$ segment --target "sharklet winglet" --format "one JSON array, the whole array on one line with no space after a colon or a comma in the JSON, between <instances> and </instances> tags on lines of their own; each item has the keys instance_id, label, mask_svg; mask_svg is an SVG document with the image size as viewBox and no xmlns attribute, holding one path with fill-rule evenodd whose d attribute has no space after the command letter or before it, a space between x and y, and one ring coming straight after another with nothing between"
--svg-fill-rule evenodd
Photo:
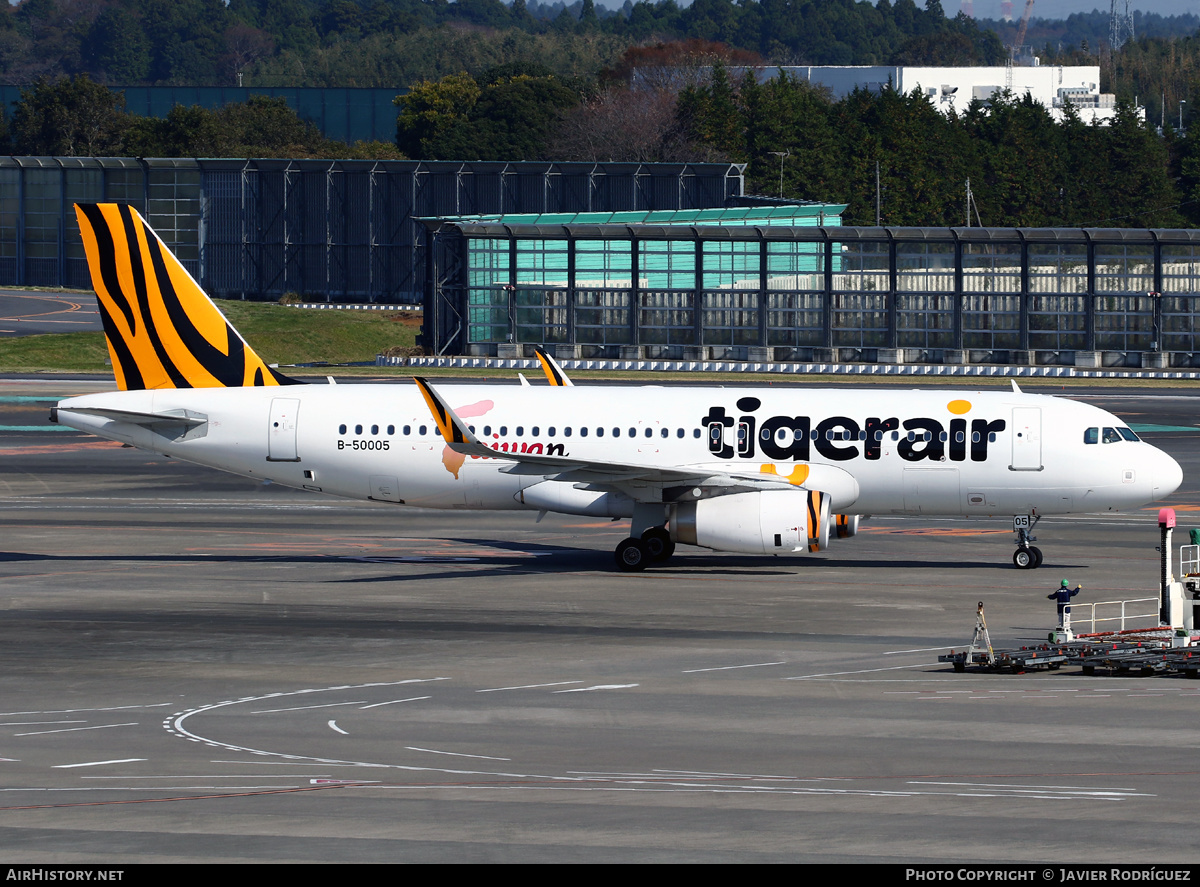
<instances>
[{"instance_id":1,"label":"sharklet winglet","mask_svg":"<svg viewBox=\"0 0 1200 887\"><path fill-rule=\"evenodd\" d=\"M556 387L573 387L573 383L562 368L553 357L548 354L540 345L535 348L535 353L551 386Z\"/></svg>"},{"instance_id":2,"label":"sharklet winglet","mask_svg":"<svg viewBox=\"0 0 1200 887\"><path fill-rule=\"evenodd\" d=\"M414 377L414 381L429 407L434 420L447 444L455 451L468 454L487 455L493 457L500 455L489 448L478 440L468 427L427 380L421 377Z\"/></svg>"}]
</instances>

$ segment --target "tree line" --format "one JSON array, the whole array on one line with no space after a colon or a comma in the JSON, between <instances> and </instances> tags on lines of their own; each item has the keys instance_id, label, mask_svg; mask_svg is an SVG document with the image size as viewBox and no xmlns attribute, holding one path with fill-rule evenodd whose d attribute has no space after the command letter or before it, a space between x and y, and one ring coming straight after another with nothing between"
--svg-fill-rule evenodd
<instances>
[{"instance_id":1,"label":"tree line","mask_svg":"<svg viewBox=\"0 0 1200 887\"><path fill-rule=\"evenodd\" d=\"M394 87L399 89L464 71L477 78L491 68L535 59L560 77L591 78L617 64L629 48L694 40L717 42L775 64L890 64L957 65L1002 64L1006 56L1002 40L1012 40L1015 24L946 16L940 0L696 0L686 7L675 0L627 0L619 11L596 6L593 0L546 3L528 0L93 0L23 0L16 7L0 3L0 78L21 86L83 74L99 84L121 86L168 85L209 86L239 84L269 87ZM1027 38L1046 64L1099 64L1102 90L1137 100L1155 122L1200 100L1200 41L1194 36L1197 17L1136 14L1137 38L1115 53L1107 51L1107 15L1098 12L1068 16L1064 21L1033 20Z\"/></svg>"},{"instance_id":2,"label":"tree line","mask_svg":"<svg viewBox=\"0 0 1200 887\"><path fill-rule=\"evenodd\" d=\"M17 105L0 146L17 154L80 156L192 156L455 159L463 160L726 161L746 164L747 192L849 205L843 219L849 224L915 225L1179 227L1200 223L1200 126L1182 135L1169 125L1160 136L1127 101L1120 101L1111 126L1085 124L1071 108L1060 122L1030 97L1002 94L946 115L919 92L859 90L837 101L824 90L783 74L762 84L751 75L736 77L725 64L738 54L718 45L694 41L638 50L638 58L656 60L688 81L630 83L637 68L618 63L600 84L560 77L538 62L494 66L476 78L464 72L417 84L397 101L397 144L347 145L325 139L281 100L259 96L215 111L177 106L165 119L143 118L124 112L121 95L82 76L32 86ZM692 68L665 64L690 59Z\"/></svg>"},{"instance_id":3,"label":"tree line","mask_svg":"<svg viewBox=\"0 0 1200 887\"><path fill-rule=\"evenodd\" d=\"M684 140L709 145L718 155L747 164L747 189L762 194L777 194L782 171L784 197L848 203L845 224L874 225L877 213L885 226L953 226L1183 227L1200 223L1200 133L1182 138L1169 127L1164 137L1144 122L1131 102L1119 100L1112 125L1085 124L1072 108L1057 122L1045 107L1028 96L998 95L986 104L976 99L958 113L943 114L921 93L904 94L890 88L877 92L860 89L836 102L822 90L784 75L763 85L750 76L738 82L719 68L710 83L686 88L679 99L675 120ZM967 181L974 199L968 218Z\"/></svg>"},{"instance_id":4,"label":"tree line","mask_svg":"<svg viewBox=\"0 0 1200 887\"><path fill-rule=\"evenodd\" d=\"M216 110L176 105L165 118L143 117L126 112L123 94L96 83L85 74L52 82L44 79L23 92L8 120L0 119L0 152L33 156L227 157L286 157L392 159L404 158L393 144L362 142L350 145L325 138L312 123L302 120L281 97L251 96L247 102L230 104Z\"/></svg>"},{"instance_id":5,"label":"tree line","mask_svg":"<svg viewBox=\"0 0 1200 887\"><path fill-rule=\"evenodd\" d=\"M548 6L519 0L305 0L24 0L15 7L0 3L0 73L8 83L19 85L85 73L99 83L118 85L237 85L237 78L257 86L408 86L412 81L456 73L445 66L454 61L474 75L491 66L534 56L560 74L591 74L635 43L695 38L726 43L784 63L833 64L927 63L931 64L1000 63L1004 50L993 32L980 29L967 17L946 18L939 0L926 0L922 9L912 0L880 0L875 4L843 0L696 0L686 7L673 0L638 0L615 12L596 7L593 0Z\"/></svg>"},{"instance_id":6,"label":"tree line","mask_svg":"<svg viewBox=\"0 0 1200 887\"><path fill-rule=\"evenodd\" d=\"M1037 102L1007 94L945 116L921 95L862 91L837 101L818 88L785 77L766 83L734 75L737 66L780 61L783 50L748 39L752 15L796 19L772 39L821 27L827 16L842 16L835 33L853 54L874 52L856 37L856 21L870 21L903 36L876 50L920 62L935 53L990 58L989 45L963 16L947 20L936 0L919 10L911 0L881 0L875 5L838 0L696 0L685 10L668 1L630 3L618 14L607 14L585 0L571 7L478 0L228 0L114 0L100 7L71 0L26 0L0 17L0 64L13 58L23 34L44 46L75 47L72 64L82 68L105 53L161 82L205 83L210 64L266 74L271 65L303 65L304 78L339 86L355 52L388 71L387 54L403 43L433 56L393 75L412 88L397 100L397 143L346 145L325 139L278 99L258 98L217 110L177 107L163 120L127 114L120 93L100 82L112 69L35 79L0 127L0 148L19 154L458 159L464 160L725 161L747 163L748 190L768 194L788 197L848 203L847 223L874 224L877 208L885 225L941 225L965 223L967 180L974 195L973 223L991 225L1099 225L1169 227L1200 222L1200 126L1180 135L1169 112L1143 123L1131 99L1161 87L1159 107L1170 111L1195 81L1200 65L1200 38L1138 38L1118 52L1094 57L1084 45L1062 50L1056 62L1103 63L1122 97L1112 127L1086 126L1074 113L1057 123ZM647 15L668 31L711 21L710 33L741 33L741 45L699 38L630 43L630 30ZM452 27L450 16L496 25L494 29ZM110 28L130 39L102 41L96 28Z\"/></svg>"}]
</instances>

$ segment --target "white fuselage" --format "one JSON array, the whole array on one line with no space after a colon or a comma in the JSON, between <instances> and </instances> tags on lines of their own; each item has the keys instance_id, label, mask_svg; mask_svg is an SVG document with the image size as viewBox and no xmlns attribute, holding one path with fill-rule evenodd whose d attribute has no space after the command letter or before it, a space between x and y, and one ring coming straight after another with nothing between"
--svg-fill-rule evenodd
<instances>
[{"instance_id":1,"label":"white fuselage","mask_svg":"<svg viewBox=\"0 0 1200 887\"><path fill-rule=\"evenodd\" d=\"M1140 506L1172 493L1182 480L1180 467L1170 456L1134 437L1117 417L1089 405L1052 397L1011 392L662 387L539 387L508 385L440 385L449 406L498 454L496 459L463 456L447 448L416 386L362 384L115 392L68 399L58 404L58 422L110 439L237 474L353 498L367 498L433 508L554 510L569 513L631 515L634 498L585 490L567 480L547 481L557 470L516 471L505 450L563 456L581 462L710 470L719 473L790 476L804 465L802 485L830 493L834 512L849 514L1054 514L1108 511ZM81 411L85 409L133 414L194 415L207 421L188 432Z\"/></svg>"}]
</instances>

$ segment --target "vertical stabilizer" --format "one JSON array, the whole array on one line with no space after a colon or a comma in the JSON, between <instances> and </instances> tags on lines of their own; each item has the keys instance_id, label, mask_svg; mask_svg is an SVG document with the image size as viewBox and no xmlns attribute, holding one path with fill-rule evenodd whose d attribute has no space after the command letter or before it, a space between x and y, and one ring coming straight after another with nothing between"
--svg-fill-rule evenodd
<instances>
[{"instance_id":1,"label":"vertical stabilizer","mask_svg":"<svg viewBox=\"0 0 1200 887\"><path fill-rule=\"evenodd\" d=\"M267 366L242 338L158 236L131 206L118 204L76 204L76 212L117 383L121 390L273 386L297 383Z\"/></svg>"}]
</instances>

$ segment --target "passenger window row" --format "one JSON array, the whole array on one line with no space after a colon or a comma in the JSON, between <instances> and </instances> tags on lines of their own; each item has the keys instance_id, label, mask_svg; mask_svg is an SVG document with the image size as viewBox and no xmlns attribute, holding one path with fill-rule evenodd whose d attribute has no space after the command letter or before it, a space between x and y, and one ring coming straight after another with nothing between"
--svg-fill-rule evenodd
<instances>
[{"instance_id":1,"label":"passenger window row","mask_svg":"<svg viewBox=\"0 0 1200 887\"><path fill-rule=\"evenodd\" d=\"M829 430L825 432L825 439L832 441L867 441L867 432L860 430L855 436L850 430ZM806 434L801 430L778 429L774 436L777 441L784 443L790 438L802 440ZM932 433L928 431L919 432L911 430L905 433L905 438L911 442L919 440L928 441L932 440ZM712 426L711 437L718 441L723 435L721 426ZM959 443L965 442L966 436L964 431L956 431L954 437L955 441ZM901 440L901 433L897 431L890 431L889 438L893 443ZM880 442L884 440L885 431L876 430L873 435L874 440ZM770 429L763 429L760 436L763 441L770 440L772 436ZM938 435L940 442L947 442L950 438L948 432L942 431ZM813 442L820 439L819 431L813 430L808 435ZM972 441L978 443L980 439L980 433L976 431L971 434ZM745 438L745 429L739 428L739 441ZM989 442L995 442L995 432L989 434Z\"/></svg>"},{"instance_id":2,"label":"passenger window row","mask_svg":"<svg viewBox=\"0 0 1200 887\"><path fill-rule=\"evenodd\" d=\"M592 430L587 427L581 427L577 429L567 426L560 429L556 426L548 426L545 430L545 436L552 438L557 436L560 430L564 437L571 437L577 431L579 437L588 437ZM430 433L434 436L441 437L438 427L404 425L399 430L402 437L415 435L423 437ZM493 438L493 433L500 437L508 437L510 428L505 425L497 426L485 425L480 429L484 438ZM373 436L381 435L381 426L374 424L368 427L357 423L353 428L353 433L360 436L368 433ZM529 430L530 436L537 437L542 435L543 431L540 426L532 426ZM519 438L525 436L525 426L515 426L513 435ZM658 436L663 439L671 437L671 429L664 427L659 430ZM594 429L594 436L604 438L609 429L598 427ZM395 436L397 432L397 425L386 425L386 436ZM611 437L618 438L623 436L623 429L614 426L611 430ZM674 434L677 439L682 439L687 435L684 428L676 428ZM339 425L338 433L342 435L349 433L350 426L344 423ZM644 438L651 438L655 436L654 428L646 427L644 431ZM633 438L638 436L637 428L629 427L626 436ZM692 433L693 438L700 438L702 434L700 428L695 428ZM469 429L473 434L478 433L477 427L470 424Z\"/></svg>"},{"instance_id":3,"label":"passenger window row","mask_svg":"<svg viewBox=\"0 0 1200 887\"><path fill-rule=\"evenodd\" d=\"M561 431L562 437L571 437L576 434L580 437L587 437L592 434L600 439L607 435L617 439L623 436L634 438L638 436L638 428L630 427L625 431L619 427L608 429L604 427L589 428L585 426L577 429L571 426L548 426L544 429L540 426L533 426L528 429L531 437L545 436L554 439ZM481 430L484 438L509 436L509 427L503 425L495 427L486 424ZM665 440L671 436L671 429L662 426L657 435ZM519 438L525 436L526 430L525 426L516 426L513 430L514 436ZM655 438L654 428L646 427L641 435L646 438ZM686 429L676 428L673 435L678 439L686 438ZM701 438L701 429L697 428L692 431L692 438ZM468 426L472 433L477 433L477 427Z\"/></svg>"},{"instance_id":4,"label":"passenger window row","mask_svg":"<svg viewBox=\"0 0 1200 887\"><path fill-rule=\"evenodd\" d=\"M419 436L426 436L430 430L428 426L422 425L415 427L406 424L400 429L403 436L410 436L415 433ZM381 432L381 426L372 424L369 428L369 435L378 436ZM362 436L365 432L365 426L361 424L355 424L353 434ZM386 425L386 436L395 436L398 428L394 425ZM344 435L348 433L348 428L347 424L340 424L338 433ZM433 426L432 435L440 437L440 430Z\"/></svg>"}]
</instances>

